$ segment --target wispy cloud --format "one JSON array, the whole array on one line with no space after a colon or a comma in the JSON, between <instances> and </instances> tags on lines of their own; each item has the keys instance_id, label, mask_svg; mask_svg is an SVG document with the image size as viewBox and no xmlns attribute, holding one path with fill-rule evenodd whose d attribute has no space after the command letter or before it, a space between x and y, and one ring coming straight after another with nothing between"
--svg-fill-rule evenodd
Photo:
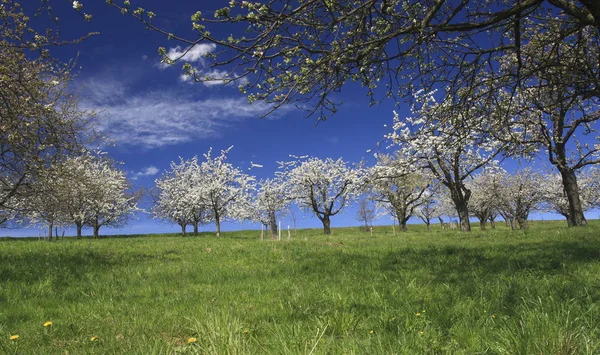
<instances>
[{"instance_id":1,"label":"wispy cloud","mask_svg":"<svg viewBox=\"0 0 600 355\"><path fill-rule=\"evenodd\" d=\"M327 139L331 144L336 144L340 143L340 141L339 137L335 136L328 136Z\"/></svg>"},{"instance_id":2,"label":"wispy cloud","mask_svg":"<svg viewBox=\"0 0 600 355\"><path fill-rule=\"evenodd\" d=\"M180 61L194 64L192 68L193 71L198 78L207 79L201 83L208 87L226 84L229 81L225 80L230 77L232 73L222 70L215 69L206 64L206 56L215 51L216 45L212 43L200 43L190 47L184 47L178 46L169 48L166 54L169 59L172 60ZM188 75L182 72L179 76L180 81L192 83L193 81L193 75ZM165 69L171 67L171 65L161 62L156 65L161 69Z\"/></svg>"},{"instance_id":3,"label":"wispy cloud","mask_svg":"<svg viewBox=\"0 0 600 355\"><path fill-rule=\"evenodd\" d=\"M157 175L159 173L159 169L154 166L151 165L142 169L141 171L133 173L132 176L132 180L136 180L140 177L151 176Z\"/></svg>"},{"instance_id":4,"label":"wispy cloud","mask_svg":"<svg viewBox=\"0 0 600 355\"><path fill-rule=\"evenodd\" d=\"M201 43L197 44L190 48L190 47L185 48L178 46L171 48L167 51L167 56L172 60L180 60L188 62L202 62L208 53L212 53L216 49L216 45L212 43Z\"/></svg>"},{"instance_id":5,"label":"wispy cloud","mask_svg":"<svg viewBox=\"0 0 600 355\"><path fill-rule=\"evenodd\" d=\"M238 121L250 118L256 118L269 110L269 105L261 102L249 104L245 97L226 97L198 99L184 93L172 91L150 92L135 94L119 81L113 80L91 80L86 83L87 90L84 94L86 107L98 109L100 118L97 125L98 129L112 139L119 145L135 146L148 149L184 143L195 140L220 137Z\"/></svg>"}]
</instances>

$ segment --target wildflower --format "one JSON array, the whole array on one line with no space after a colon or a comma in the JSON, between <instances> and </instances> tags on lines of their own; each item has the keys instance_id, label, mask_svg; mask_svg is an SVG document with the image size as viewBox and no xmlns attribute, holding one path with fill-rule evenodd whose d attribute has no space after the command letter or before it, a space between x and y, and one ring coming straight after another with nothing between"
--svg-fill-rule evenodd
<instances>
[{"instance_id":1,"label":"wildflower","mask_svg":"<svg viewBox=\"0 0 600 355\"><path fill-rule=\"evenodd\" d=\"M79 10L84 6L78 1L73 1L72 5L74 10Z\"/></svg>"},{"instance_id":2,"label":"wildflower","mask_svg":"<svg viewBox=\"0 0 600 355\"><path fill-rule=\"evenodd\" d=\"M48 321L43 324L44 327L48 327L53 325L53 322L52 321Z\"/></svg>"},{"instance_id":3,"label":"wildflower","mask_svg":"<svg viewBox=\"0 0 600 355\"><path fill-rule=\"evenodd\" d=\"M415 314L417 317L422 315L421 314L420 312L419 312L418 312Z\"/></svg>"},{"instance_id":4,"label":"wildflower","mask_svg":"<svg viewBox=\"0 0 600 355\"><path fill-rule=\"evenodd\" d=\"M247 329L243 331L244 334L248 334L249 332Z\"/></svg>"},{"instance_id":5,"label":"wildflower","mask_svg":"<svg viewBox=\"0 0 600 355\"><path fill-rule=\"evenodd\" d=\"M19 339L19 335L11 335L9 339L12 341L15 341Z\"/></svg>"},{"instance_id":6,"label":"wildflower","mask_svg":"<svg viewBox=\"0 0 600 355\"><path fill-rule=\"evenodd\" d=\"M496 315L494 314L492 314L492 318L496 318Z\"/></svg>"},{"instance_id":7,"label":"wildflower","mask_svg":"<svg viewBox=\"0 0 600 355\"><path fill-rule=\"evenodd\" d=\"M374 334L374 330L370 330L370 334Z\"/></svg>"},{"instance_id":8,"label":"wildflower","mask_svg":"<svg viewBox=\"0 0 600 355\"><path fill-rule=\"evenodd\" d=\"M188 338L187 343L189 344L197 342L197 338L193 337L189 337L191 338Z\"/></svg>"},{"instance_id":9,"label":"wildflower","mask_svg":"<svg viewBox=\"0 0 600 355\"><path fill-rule=\"evenodd\" d=\"M92 336L90 339L91 343L92 342L99 340L99 337L97 336Z\"/></svg>"},{"instance_id":10,"label":"wildflower","mask_svg":"<svg viewBox=\"0 0 600 355\"><path fill-rule=\"evenodd\" d=\"M422 335L424 334L424 331L419 331L419 334Z\"/></svg>"}]
</instances>

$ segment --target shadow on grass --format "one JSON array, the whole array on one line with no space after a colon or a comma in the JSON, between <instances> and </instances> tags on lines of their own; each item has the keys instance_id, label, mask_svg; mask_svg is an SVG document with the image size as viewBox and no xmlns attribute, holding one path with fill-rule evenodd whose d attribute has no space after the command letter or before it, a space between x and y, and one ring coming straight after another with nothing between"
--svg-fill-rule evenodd
<instances>
[{"instance_id":1,"label":"shadow on grass","mask_svg":"<svg viewBox=\"0 0 600 355\"><path fill-rule=\"evenodd\" d=\"M61 252L50 252L46 250L39 250L35 251L28 251L19 255L8 255L4 254L0 255L0 281L5 282L18 282L27 284L31 284L40 280L47 279L50 275L59 283L64 280L82 279L87 272L96 272L114 267L125 263L127 261L115 258L107 254L103 254L92 251L82 251L78 253L73 251Z\"/></svg>"}]
</instances>

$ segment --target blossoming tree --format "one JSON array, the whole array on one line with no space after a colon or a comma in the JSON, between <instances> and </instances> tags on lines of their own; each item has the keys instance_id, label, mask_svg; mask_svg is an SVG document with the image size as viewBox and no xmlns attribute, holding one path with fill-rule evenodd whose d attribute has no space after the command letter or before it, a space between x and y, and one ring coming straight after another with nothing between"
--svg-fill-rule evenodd
<instances>
[{"instance_id":1,"label":"blossoming tree","mask_svg":"<svg viewBox=\"0 0 600 355\"><path fill-rule=\"evenodd\" d=\"M293 157L297 159L287 162L280 162L280 170L278 174L286 183L286 188L290 196L300 207L312 212L322 221L324 234L331 235L331 217L339 213L359 196L363 187L363 169L359 167L351 167L349 163L340 158L336 160L329 158L323 160L315 157L310 158L304 157Z\"/></svg>"},{"instance_id":2,"label":"blossoming tree","mask_svg":"<svg viewBox=\"0 0 600 355\"><path fill-rule=\"evenodd\" d=\"M472 192L465 184L466 179L474 173L499 157L505 150L508 145L486 133L490 123L485 114L486 110L483 103L472 103L468 107L458 108L453 97L445 95L440 103L436 101L435 92L420 92L415 98L417 104L412 109L413 116L402 119L395 111L393 132L385 136L392 141L392 146L398 148L397 155L415 170L426 169L448 189L460 220L461 230L470 231L468 203Z\"/></svg>"},{"instance_id":3,"label":"blossoming tree","mask_svg":"<svg viewBox=\"0 0 600 355\"><path fill-rule=\"evenodd\" d=\"M408 221L413 215L416 209L423 204L425 193L430 184L431 179L425 172L411 169L406 162L387 155L381 154L377 156L377 164L369 170L368 177L368 181L370 198L381 208L389 211L393 210L392 215L396 217L400 226L400 230L406 231Z\"/></svg>"}]
</instances>

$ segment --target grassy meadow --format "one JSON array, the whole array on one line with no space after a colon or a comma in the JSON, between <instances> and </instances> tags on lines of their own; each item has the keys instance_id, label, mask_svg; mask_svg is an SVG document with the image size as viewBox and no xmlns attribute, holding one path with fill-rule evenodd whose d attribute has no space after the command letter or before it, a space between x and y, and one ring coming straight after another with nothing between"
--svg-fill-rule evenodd
<instances>
[{"instance_id":1,"label":"grassy meadow","mask_svg":"<svg viewBox=\"0 0 600 355\"><path fill-rule=\"evenodd\" d=\"M226 232L221 239L208 232L198 236L159 235L76 240L69 237L52 243L34 240L0 240L0 354L490 354L600 354L600 222L592 220L586 228L567 228L565 222L532 222L529 231L508 231L503 225L494 230L466 232L440 230L438 225L429 233L421 226L411 224L409 232L393 235L390 227L376 227L373 237L357 228L334 229L332 237L323 236L320 230L301 230L289 241L259 241L260 231Z\"/></svg>"}]
</instances>

